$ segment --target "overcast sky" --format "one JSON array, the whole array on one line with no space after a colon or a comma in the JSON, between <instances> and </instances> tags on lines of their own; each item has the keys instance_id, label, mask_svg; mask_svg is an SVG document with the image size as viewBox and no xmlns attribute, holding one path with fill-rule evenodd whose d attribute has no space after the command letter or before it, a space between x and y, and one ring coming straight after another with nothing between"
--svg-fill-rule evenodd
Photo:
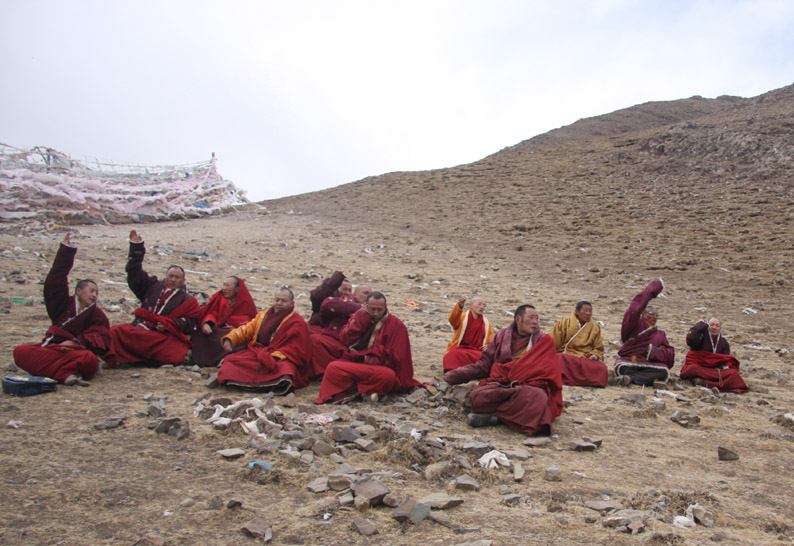
<instances>
[{"instance_id":1,"label":"overcast sky","mask_svg":"<svg viewBox=\"0 0 794 546\"><path fill-rule=\"evenodd\" d=\"M392 171L435 169L468 163L546 131L590 117L648 101L729 94L748 97L794 83L794 0L704 1L646 0L316 1L132 1L0 0L0 142L18 146L50 146L82 160L85 156L144 164L184 164L208 159L215 151L220 173L258 200L317 190Z\"/></svg>"}]
</instances>

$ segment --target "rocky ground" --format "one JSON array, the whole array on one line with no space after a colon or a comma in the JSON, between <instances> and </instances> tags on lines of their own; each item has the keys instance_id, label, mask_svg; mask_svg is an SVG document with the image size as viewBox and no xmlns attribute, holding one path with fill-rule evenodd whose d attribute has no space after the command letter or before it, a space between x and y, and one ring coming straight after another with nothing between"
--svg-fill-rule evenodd
<instances>
[{"instance_id":1,"label":"rocky ground","mask_svg":"<svg viewBox=\"0 0 794 546\"><path fill-rule=\"evenodd\" d=\"M673 125L592 134L509 149L471 165L424 173L395 173L315 194L246 207L220 217L137 226L147 242L146 270L159 273L174 262L187 268L190 291L205 299L229 273L244 277L260 308L283 283L296 291L298 311L309 316L308 292L336 268L385 292L391 309L409 328L417 377L430 385L409 395L341 407L313 405L317 383L286 398L268 398L233 388L207 388L206 373L183 368L105 370L88 388L60 387L56 393L26 398L1 397L2 544L250 544L259 541L240 529L263 534L275 544L776 544L794 541L790 478L794 465L791 320L793 237L791 102L785 89L765 99L729 100L707 107L677 108ZM665 391L638 387L564 388L565 408L550 439L536 441L503 427L472 429L465 424L465 396L440 382L441 356L452 333L445 319L457 297L479 295L488 299L488 318L499 328L509 325L511 311L521 303L535 304L546 332L581 299L591 299L607 345L607 362L614 362L622 314L635 292L660 275L667 287L660 301L660 324L677 350L675 373L683 363L685 333L698 319L718 315L751 389L746 395L718 394L674 379ZM40 286L63 232L21 223L0 228L0 327L5 369L15 345L40 339L48 324ZM72 279L89 276L98 280L102 303L114 325L132 320L124 272L129 226L74 226L78 255ZM486 469L477 460L497 449L508 466ZM694 504L699 523L688 529L672 525ZM242 426L258 419L263 438ZM719 447L739 456L721 461ZM643 116L666 109L644 105Z\"/></svg>"}]
</instances>

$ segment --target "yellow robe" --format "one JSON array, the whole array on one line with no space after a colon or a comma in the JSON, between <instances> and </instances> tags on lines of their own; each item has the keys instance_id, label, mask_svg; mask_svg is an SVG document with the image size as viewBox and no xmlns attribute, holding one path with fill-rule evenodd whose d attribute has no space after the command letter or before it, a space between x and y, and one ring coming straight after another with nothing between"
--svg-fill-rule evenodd
<instances>
[{"instance_id":1,"label":"yellow robe","mask_svg":"<svg viewBox=\"0 0 794 546\"><path fill-rule=\"evenodd\" d=\"M604 350L600 327L595 321L589 320L584 326L580 325L579 321L574 312L571 316L560 320L554 327L551 334L556 344L557 352L562 352L581 357L588 358L593 354L601 361L604 361Z\"/></svg>"}]
</instances>

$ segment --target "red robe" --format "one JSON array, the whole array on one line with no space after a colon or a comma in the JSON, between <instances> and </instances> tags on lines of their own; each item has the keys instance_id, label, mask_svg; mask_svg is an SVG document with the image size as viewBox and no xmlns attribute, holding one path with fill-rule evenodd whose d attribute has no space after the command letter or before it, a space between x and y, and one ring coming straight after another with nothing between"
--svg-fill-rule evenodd
<instances>
[{"instance_id":1,"label":"red robe","mask_svg":"<svg viewBox=\"0 0 794 546\"><path fill-rule=\"evenodd\" d=\"M221 291L216 292L202 308L199 317L197 330L191 335L192 355L192 362L200 366L216 366L226 354L221 344L221 339L236 327L253 319L257 312L255 303L242 278L239 281L235 303L230 306L228 299L224 297ZM213 330L210 334L206 334L200 329L205 323L209 323Z\"/></svg>"},{"instance_id":2,"label":"red robe","mask_svg":"<svg viewBox=\"0 0 794 546\"><path fill-rule=\"evenodd\" d=\"M260 341L260 330L268 315L274 312L272 307L261 312L251 321L230 332L224 339L229 339L234 347L247 344L247 349L227 355L222 361L218 376L218 383L254 388L271 389L279 394L285 394L291 390L308 386L309 354L309 343L307 325L302 316L292 310L278 325L270 340L264 346Z\"/></svg>"},{"instance_id":3,"label":"red robe","mask_svg":"<svg viewBox=\"0 0 794 546\"><path fill-rule=\"evenodd\" d=\"M443 369L445 372L454 369L476 362L480 358L483 348L486 344L486 330L484 317L480 316L474 320L471 312L467 312L466 330L461 333L461 338L459 344L449 347L442 357Z\"/></svg>"},{"instance_id":4,"label":"red robe","mask_svg":"<svg viewBox=\"0 0 794 546\"><path fill-rule=\"evenodd\" d=\"M128 285L141 303L141 308L136 310L136 317L132 324L115 325L111 329L111 350L108 356L108 362L133 362L152 361L164 364L181 364L190 347L189 336L194 330L200 310L198 303L194 297L189 294L184 286L176 290L163 301L161 297L165 289L165 282L147 274L143 269L142 264L145 254L144 242L136 243L130 242L128 261L126 268ZM162 323L166 328L163 332L152 329L156 323ZM160 318L151 318L153 313Z\"/></svg>"},{"instance_id":5,"label":"red robe","mask_svg":"<svg viewBox=\"0 0 794 546\"><path fill-rule=\"evenodd\" d=\"M733 355L723 354L704 351L690 350L687 354L680 375L681 379L700 379L704 385L710 388L717 387L721 392L748 393L749 388L739 374L739 362Z\"/></svg>"},{"instance_id":6,"label":"red robe","mask_svg":"<svg viewBox=\"0 0 794 546\"><path fill-rule=\"evenodd\" d=\"M52 378L61 383L71 375L76 374L87 380L92 379L96 374L99 364L97 356L104 356L110 346L110 326L107 317L99 307L92 305L78 313L76 297L69 294L68 275L72 268L77 249L61 244L44 283L44 298L47 311L52 323L41 343L21 345L14 349L13 354L16 365L32 375ZM78 342L79 346L61 345L67 341Z\"/></svg>"},{"instance_id":7,"label":"red robe","mask_svg":"<svg viewBox=\"0 0 794 546\"><path fill-rule=\"evenodd\" d=\"M364 309L360 309L352 316L340 335L340 340L348 349L339 360L331 362L325 371L316 403L342 400L356 394L385 394L397 391L405 391L421 384L412 377L414 372L409 338L407 328L397 317L387 312L379 322L373 324L371 315Z\"/></svg>"},{"instance_id":8,"label":"red robe","mask_svg":"<svg viewBox=\"0 0 794 546\"><path fill-rule=\"evenodd\" d=\"M469 394L472 412L491 413L512 428L528 434L551 433L553 420L561 414L563 404L562 395L562 377L557 356L555 343L551 337L539 331L532 336L532 346L520 357L512 359L511 348L515 325L500 331L484 351L482 357L476 363L446 372L445 379L451 384L459 384L475 379L482 379L481 384Z\"/></svg>"},{"instance_id":9,"label":"red robe","mask_svg":"<svg viewBox=\"0 0 794 546\"><path fill-rule=\"evenodd\" d=\"M310 378L316 378L322 376L330 362L339 359L347 349L339 340L341 330L345 327L351 315L361 308L361 304L348 297L329 297L324 300L320 307L321 321L326 325L321 333L310 333L311 353L311 367Z\"/></svg>"},{"instance_id":10,"label":"red robe","mask_svg":"<svg viewBox=\"0 0 794 546\"><path fill-rule=\"evenodd\" d=\"M330 277L325 279L314 289L310 293L310 300L312 304L312 313L308 322L310 326L314 327L313 333L318 333L327 325L321 314L321 305L326 298L338 296L338 289L345 279L343 271L336 271Z\"/></svg>"}]
</instances>

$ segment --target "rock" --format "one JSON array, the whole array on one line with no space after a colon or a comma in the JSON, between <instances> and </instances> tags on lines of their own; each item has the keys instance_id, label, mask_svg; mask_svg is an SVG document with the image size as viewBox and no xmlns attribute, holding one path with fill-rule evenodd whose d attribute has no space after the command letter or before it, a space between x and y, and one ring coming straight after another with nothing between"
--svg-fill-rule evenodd
<instances>
[{"instance_id":1,"label":"rock","mask_svg":"<svg viewBox=\"0 0 794 546\"><path fill-rule=\"evenodd\" d=\"M329 490L328 477L319 477L307 484L307 488L310 492L314 493L318 493L325 492Z\"/></svg>"},{"instance_id":2,"label":"rock","mask_svg":"<svg viewBox=\"0 0 794 546\"><path fill-rule=\"evenodd\" d=\"M340 500L335 497L325 497L316 502L323 511L336 510L341 506Z\"/></svg>"},{"instance_id":3,"label":"rock","mask_svg":"<svg viewBox=\"0 0 794 546\"><path fill-rule=\"evenodd\" d=\"M228 509L234 509L242 507L243 503L243 500L235 498L232 498L227 502L226 507Z\"/></svg>"},{"instance_id":4,"label":"rock","mask_svg":"<svg viewBox=\"0 0 794 546\"><path fill-rule=\"evenodd\" d=\"M406 401L412 404L415 404L428 396L428 391L423 388L416 388L411 394L406 397Z\"/></svg>"},{"instance_id":5,"label":"rock","mask_svg":"<svg viewBox=\"0 0 794 546\"><path fill-rule=\"evenodd\" d=\"M570 442L569 446L572 451L582 452L587 451L595 451L597 448L596 444L580 441L573 441L575 442Z\"/></svg>"},{"instance_id":6,"label":"rock","mask_svg":"<svg viewBox=\"0 0 794 546\"><path fill-rule=\"evenodd\" d=\"M596 445L596 447L601 447L603 440L602 438L598 437L593 437L583 436L582 439L585 442L591 443Z\"/></svg>"},{"instance_id":7,"label":"rock","mask_svg":"<svg viewBox=\"0 0 794 546\"><path fill-rule=\"evenodd\" d=\"M587 507L600 512L609 512L613 510L621 510L625 507L623 505L620 501L614 500L609 500L605 501L586 501L583 505Z\"/></svg>"},{"instance_id":8,"label":"rock","mask_svg":"<svg viewBox=\"0 0 794 546\"><path fill-rule=\"evenodd\" d=\"M701 419L695 414L691 412L684 412L680 410L676 410L670 417L672 421L686 428L690 428L698 425Z\"/></svg>"},{"instance_id":9,"label":"rock","mask_svg":"<svg viewBox=\"0 0 794 546\"><path fill-rule=\"evenodd\" d=\"M177 417L168 417L162 419L158 421L154 429L156 433L168 433L171 427L177 425L181 419Z\"/></svg>"},{"instance_id":10,"label":"rock","mask_svg":"<svg viewBox=\"0 0 794 546\"><path fill-rule=\"evenodd\" d=\"M331 436L334 441L352 443L361 437L359 433L353 429L349 427L333 426Z\"/></svg>"},{"instance_id":11,"label":"rock","mask_svg":"<svg viewBox=\"0 0 794 546\"><path fill-rule=\"evenodd\" d=\"M354 497L353 505L356 510L362 512L367 510L372 506L368 498L362 497Z\"/></svg>"},{"instance_id":12,"label":"rock","mask_svg":"<svg viewBox=\"0 0 794 546\"><path fill-rule=\"evenodd\" d=\"M511 459L526 460L532 457L528 450L517 448L519 449L505 449L501 450L505 455Z\"/></svg>"},{"instance_id":13,"label":"rock","mask_svg":"<svg viewBox=\"0 0 794 546\"><path fill-rule=\"evenodd\" d=\"M208 388L213 388L218 386L218 373L214 373L210 375L209 379L206 380L205 385Z\"/></svg>"},{"instance_id":14,"label":"rock","mask_svg":"<svg viewBox=\"0 0 794 546\"><path fill-rule=\"evenodd\" d=\"M513 506L518 505L522 498L522 495L518 494L508 494L503 496L501 502L508 506Z\"/></svg>"},{"instance_id":15,"label":"rock","mask_svg":"<svg viewBox=\"0 0 794 546\"><path fill-rule=\"evenodd\" d=\"M157 418L165 416L166 412L165 407L165 403L163 399L156 400L158 401L150 402L147 406L147 413L150 417Z\"/></svg>"},{"instance_id":16,"label":"rock","mask_svg":"<svg viewBox=\"0 0 794 546\"><path fill-rule=\"evenodd\" d=\"M554 464L553 464L547 468L545 474L544 479L548 481L562 481L561 472L558 467Z\"/></svg>"},{"instance_id":17,"label":"rock","mask_svg":"<svg viewBox=\"0 0 794 546\"><path fill-rule=\"evenodd\" d=\"M452 527L451 519L449 515L442 511L437 511L431 510L429 514L427 519L441 525L448 527Z\"/></svg>"},{"instance_id":18,"label":"rock","mask_svg":"<svg viewBox=\"0 0 794 546\"><path fill-rule=\"evenodd\" d=\"M534 447L539 447L546 446L551 444L551 439L548 437L530 437L523 441L523 445Z\"/></svg>"},{"instance_id":19,"label":"rock","mask_svg":"<svg viewBox=\"0 0 794 546\"><path fill-rule=\"evenodd\" d=\"M514 481L518 482L522 481L525 475L525 470L519 461L513 464L513 477Z\"/></svg>"},{"instance_id":20,"label":"rock","mask_svg":"<svg viewBox=\"0 0 794 546\"><path fill-rule=\"evenodd\" d=\"M368 452L374 451L377 447L377 443L373 440L364 438L357 438L353 443L357 448L363 451Z\"/></svg>"},{"instance_id":21,"label":"rock","mask_svg":"<svg viewBox=\"0 0 794 546\"><path fill-rule=\"evenodd\" d=\"M470 491L480 491L480 485L478 481L470 476L465 474L460 476L453 481L455 487L458 489Z\"/></svg>"},{"instance_id":22,"label":"rock","mask_svg":"<svg viewBox=\"0 0 794 546\"><path fill-rule=\"evenodd\" d=\"M732 461L739 460L739 455L735 452L724 447L718 445L718 459L721 461Z\"/></svg>"},{"instance_id":23,"label":"rock","mask_svg":"<svg viewBox=\"0 0 794 546\"><path fill-rule=\"evenodd\" d=\"M480 539L478 540L468 541L459 543L455 543L455 546L493 546L493 541L489 539Z\"/></svg>"},{"instance_id":24,"label":"rock","mask_svg":"<svg viewBox=\"0 0 794 546\"><path fill-rule=\"evenodd\" d=\"M360 517L354 517L352 520L353 527L363 536L370 536L378 534L378 530L368 519Z\"/></svg>"},{"instance_id":25,"label":"rock","mask_svg":"<svg viewBox=\"0 0 794 546\"><path fill-rule=\"evenodd\" d=\"M488 452L492 450L491 445L486 442L475 441L466 443L461 447L464 451L478 458Z\"/></svg>"},{"instance_id":26,"label":"rock","mask_svg":"<svg viewBox=\"0 0 794 546\"><path fill-rule=\"evenodd\" d=\"M185 507L185 508L194 506L196 503L195 499L191 498L186 498L180 503L180 507Z\"/></svg>"},{"instance_id":27,"label":"rock","mask_svg":"<svg viewBox=\"0 0 794 546\"><path fill-rule=\"evenodd\" d=\"M210 510L216 510L220 509L223 505L223 498L219 495L214 495L209 498L207 509Z\"/></svg>"},{"instance_id":28,"label":"rock","mask_svg":"<svg viewBox=\"0 0 794 546\"><path fill-rule=\"evenodd\" d=\"M390 491L389 493L385 495L382 501L384 505L394 508L399 505L399 500L397 495L394 491Z\"/></svg>"},{"instance_id":29,"label":"rock","mask_svg":"<svg viewBox=\"0 0 794 546\"><path fill-rule=\"evenodd\" d=\"M428 517L431 511L431 507L420 502L417 502L414 507L410 514L409 518L412 524L416 524L422 521Z\"/></svg>"},{"instance_id":30,"label":"rock","mask_svg":"<svg viewBox=\"0 0 794 546\"><path fill-rule=\"evenodd\" d=\"M142 399L147 402L151 400L153 398L154 394L150 392L150 393L145 394Z\"/></svg>"},{"instance_id":31,"label":"rock","mask_svg":"<svg viewBox=\"0 0 794 546\"><path fill-rule=\"evenodd\" d=\"M327 479L328 487L333 490L338 491L342 491L351 487L351 485L355 479L354 476L347 474L339 474L336 473L328 475Z\"/></svg>"},{"instance_id":32,"label":"rock","mask_svg":"<svg viewBox=\"0 0 794 546\"><path fill-rule=\"evenodd\" d=\"M627 526L631 521L629 518L621 516L614 517L609 517L604 519L602 523L603 526L608 527L615 528L623 526Z\"/></svg>"},{"instance_id":33,"label":"rock","mask_svg":"<svg viewBox=\"0 0 794 546\"><path fill-rule=\"evenodd\" d=\"M354 497L352 493L348 492L338 497L340 505L343 506L349 506L353 505L354 501Z\"/></svg>"},{"instance_id":34,"label":"rock","mask_svg":"<svg viewBox=\"0 0 794 546\"><path fill-rule=\"evenodd\" d=\"M167 542L164 538L154 533L148 533L134 543L133 546L166 546Z\"/></svg>"},{"instance_id":35,"label":"rock","mask_svg":"<svg viewBox=\"0 0 794 546\"><path fill-rule=\"evenodd\" d=\"M688 506L686 513L687 517L702 525L703 525L709 528L713 527L714 522L713 518L713 514L698 503Z\"/></svg>"},{"instance_id":36,"label":"rock","mask_svg":"<svg viewBox=\"0 0 794 546\"><path fill-rule=\"evenodd\" d=\"M113 416L115 417L110 417L99 423L94 424L93 428L97 430L107 430L111 429L116 428L124 424L125 417L121 416Z\"/></svg>"},{"instance_id":37,"label":"rock","mask_svg":"<svg viewBox=\"0 0 794 546\"><path fill-rule=\"evenodd\" d=\"M434 509L445 510L455 507L463 503L463 499L456 497L452 497L443 492L438 492L429 495L419 500L420 503L425 504Z\"/></svg>"},{"instance_id":38,"label":"rock","mask_svg":"<svg viewBox=\"0 0 794 546\"><path fill-rule=\"evenodd\" d=\"M412 512L417 504L417 500L411 498L399 505L393 510L392 514L392 518L402 523L408 521Z\"/></svg>"},{"instance_id":39,"label":"rock","mask_svg":"<svg viewBox=\"0 0 794 546\"><path fill-rule=\"evenodd\" d=\"M311 464L314 460L314 453L311 451L304 451L300 453L299 461L303 464L307 464L307 465Z\"/></svg>"},{"instance_id":40,"label":"rock","mask_svg":"<svg viewBox=\"0 0 794 546\"><path fill-rule=\"evenodd\" d=\"M254 538L264 538L266 543L268 541L267 536L271 534L272 532L270 525L264 520L260 518L254 518L254 519L245 524L241 529L242 532Z\"/></svg>"},{"instance_id":41,"label":"rock","mask_svg":"<svg viewBox=\"0 0 794 546\"><path fill-rule=\"evenodd\" d=\"M292 408L296 406L296 398L294 392L290 392L290 393L283 397L280 401L280 405L288 408Z\"/></svg>"},{"instance_id":42,"label":"rock","mask_svg":"<svg viewBox=\"0 0 794 546\"><path fill-rule=\"evenodd\" d=\"M184 420L180 419L168 429L167 434L171 436L175 436L178 440L182 440L188 437L190 433L189 423Z\"/></svg>"},{"instance_id":43,"label":"rock","mask_svg":"<svg viewBox=\"0 0 794 546\"><path fill-rule=\"evenodd\" d=\"M228 460L231 460L239 458L245 455L246 452L244 450L237 448L231 448L229 449L225 449L216 451L215 453Z\"/></svg>"},{"instance_id":44,"label":"rock","mask_svg":"<svg viewBox=\"0 0 794 546\"><path fill-rule=\"evenodd\" d=\"M573 418L572 421L573 424L580 424L580 425L585 423L583 419L579 418Z\"/></svg>"},{"instance_id":45,"label":"rock","mask_svg":"<svg viewBox=\"0 0 794 546\"><path fill-rule=\"evenodd\" d=\"M390 492L389 487L377 480L368 479L355 485L354 491L356 499L361 498L366 498L371 506L375 506L382 503L384 496Z\"/></svg>"}]
</instances>

